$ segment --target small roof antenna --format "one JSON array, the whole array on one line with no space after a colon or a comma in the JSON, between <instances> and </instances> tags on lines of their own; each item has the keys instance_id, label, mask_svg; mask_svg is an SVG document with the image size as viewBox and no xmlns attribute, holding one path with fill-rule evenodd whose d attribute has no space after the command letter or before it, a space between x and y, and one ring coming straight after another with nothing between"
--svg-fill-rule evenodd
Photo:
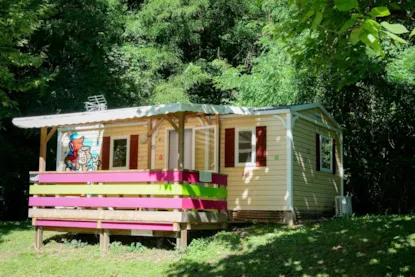
<instances>
[{"instance_id":1,"label":"small roof antenna","mask_svg":"<svg viewBox=\"0 0 415 277\"><path fill-rule=\"evenodd\" d=\"M86 111L90 112L94 111L98 111L107 110L107 102L104 96L105 95L95 95L93 96L89 96L87 102L85 102L85 107Z\"/></svg>"}]
</instances>

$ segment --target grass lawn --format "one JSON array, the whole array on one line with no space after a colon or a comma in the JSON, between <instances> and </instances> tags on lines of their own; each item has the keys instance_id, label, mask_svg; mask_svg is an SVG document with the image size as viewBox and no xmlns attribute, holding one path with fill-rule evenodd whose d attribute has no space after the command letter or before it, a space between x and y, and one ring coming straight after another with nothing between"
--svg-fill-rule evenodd
<instances>
[{"instance_id":1,"label":"grass lawn","mask_svg":"<svg viewBox=\"0 0 415 277\"><path fill-rule=\"evenodd\" d=\"M372 216L330 220L321 223L292 228L280 225L266 225L260 224L219 233L213 236L193 240L185 254L175 251L172 244L165 240L165 249L154 249L154 240L146 238L132 245L128 243L113 242L109 254L100 255L97 239L94 235L79 235L45 232L45 245L39 253L33 250L33 230L29 223L16 223L12 222L0 223L0 276L257 276L415 276L415 215L408 216Z\"/></svg>"}]
</instances>

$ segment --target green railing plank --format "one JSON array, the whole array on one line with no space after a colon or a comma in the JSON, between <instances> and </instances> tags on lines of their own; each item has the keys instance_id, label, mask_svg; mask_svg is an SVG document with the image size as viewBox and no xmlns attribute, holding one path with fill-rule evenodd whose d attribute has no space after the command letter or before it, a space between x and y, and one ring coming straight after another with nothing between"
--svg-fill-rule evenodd
<instances>
[{"instance_id":1,"label":"green railing plank","mask_svg":"<svg viewBox=\"0 0 415 277\"><path fill-rule=\"evenodd\" d=\"M101 185L74 185L31 185L29 191L30 194L34 195L38 194L43 195L52 195L56 194L61 195L76 195L91 194L114 195L174 195L189 196L204 197L227 198L227 192L226 188L213 188L190 185L166 184L140 185L125 185L121 184Z\"/></svg>"}]
</instances>

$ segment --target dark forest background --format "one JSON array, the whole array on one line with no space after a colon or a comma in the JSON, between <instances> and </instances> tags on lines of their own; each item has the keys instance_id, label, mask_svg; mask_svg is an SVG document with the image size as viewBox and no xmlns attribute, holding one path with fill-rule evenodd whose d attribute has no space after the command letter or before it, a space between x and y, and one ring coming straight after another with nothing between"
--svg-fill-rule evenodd
<instances>
[{"instance_id":1,"label":"dark forest background","mask_svg":"<svg viewBox=\"0 0 415 277\"><path fill-rule=\"evenodd\" d=\"M178 102L264 106L321 102L342 126L344 133L345 191L354 195L354 209L356 213L409 213L415 211L415 47L415 4L410 1L368 1L344 0L328 1L226 0L53 0L2 0L0 7L0 220L21 220L27 218L28 172L38 168L39 130L19 129L10 124L12 117L83 111L87 96L104 94L111 108ZM47 167L54 168L56 143L49 143Z\"/></svg>"}]
</instances>

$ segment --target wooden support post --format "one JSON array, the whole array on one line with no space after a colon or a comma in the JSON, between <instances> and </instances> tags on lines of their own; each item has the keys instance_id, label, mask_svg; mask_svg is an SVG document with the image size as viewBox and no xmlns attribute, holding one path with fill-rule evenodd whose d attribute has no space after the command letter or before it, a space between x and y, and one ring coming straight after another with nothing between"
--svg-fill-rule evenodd
<instances>
[{"instance_id":1,"label":"wooden support post","mask_svg":"<svg viewBox=\"0 0 415 277\"><path fill-rule=\"evenodd\" d=\"M151 165L152 147L152 132L151 134L152 128L152 121L151 119L147 119L147 137L148 135L147 142L148 147L147 152L148 150L147 157L147 169L151 169Z\"/></svg>"},{"instance_id":2,"label":"wooden support post","mask_svg":"<svg viewBox=\"0 0 415 277\"><path fill-rule=\"evenodd\" d=\"M187 224L180 224L180 235L177 239L176 237L176 248L180 250L185 251L187 247L188 241L188 237Z\"/></svg>"},{"instance_id":3,"label":"wooden support post","mask_svg":"<svg viewBox=\"0 0 415 277\"><path fill-rule=\"evenodd\" d=\"M185 112L184 114L183 112L178 114L179 123L178 130L179 128L178 134L178 138L179 144L178 148L179 152L178 155L179 159L178 162L179 168L180 170L184 169L184 139L185 123L184 118L185 120Z\"/></svg>"},{"instance_id":4,"label":"wooden support post","mask_svg":"<svg viewBox=\"0 0 415 277\"><path fill-rule=\"evenodd\" d=\"M105 252L104 253L108 251L110 242L110 236L108 230L104 229L101 229L100 232L100 248L101 252Z\"/></svg>"},{"instance_id":5,"label":"wooden support post","mask_svg":"<svg viewBox=\"0 0 415 277\"><path fill-rule=\"evenodd\" d=\"M39 172L45 171L46 169L46 163L47 145L47 127L43 127L41 128L40 145L39 166Z\"/></svg>"},{"instance_id":6,"label":"wooden support post","mask_svg":"<svg viewBox=\"0 0 415 277\"><path fill-rule=\"evenodd\" d=\"M40 144L39 165L39 172L42 172L46 170L46 165L47 145L48 136L47 131L47 127L43 127L41 128L40 139ZM42 227L35 227L34 244L35 249L38 250L43 246L43 231ZM36 218L33 218L34 221L36 221ZM34 195L35 198L38 195Z\"/></svg>"},{"instance_id":7,"label":"wooden support post","mask_svg":"<svg viewBox=\"0 0 415 277\"><path fill-rule=\"evenodd\" d=\"M35 235L34 246L36 250L39 250L43 245L43 231L42 227L35 227Z\"/></svg>"},{"instance_id":8,"label":"wooden support post","mask_svg":"<svg viewBox=\"0 0 415 277\"><path fill-rule=\"evenodd\" d=\"M217 150L217 154L216 152L217 158L217 173L220 173L220 167L221 163L220 162L221 158L220 154L221 140L221 134L220 115L218 114L215 115L215 120L217 135L217 146L218 144Z\"/></svg>"}]
</instances>

